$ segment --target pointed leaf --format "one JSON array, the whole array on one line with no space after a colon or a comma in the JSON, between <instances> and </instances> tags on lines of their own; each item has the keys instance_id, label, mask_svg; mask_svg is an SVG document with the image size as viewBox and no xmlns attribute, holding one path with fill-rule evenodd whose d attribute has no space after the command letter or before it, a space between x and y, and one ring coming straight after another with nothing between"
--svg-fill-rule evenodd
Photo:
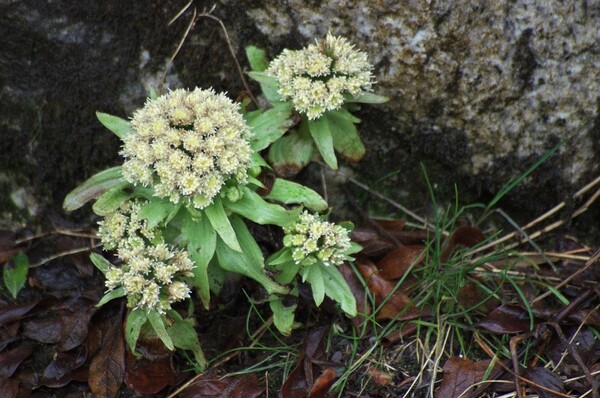
<instances>
[{"instance_id":1,"label":"pointed leaf","mask_svg":"<svg viewBox=\"0 0 600 398\"><path fill-rule=\"evenodd\" d=\"M333 145L336 151L337 151L350 161L356 162L362 159L366 152L365 148L359 136L355 125L353 121L348 119L341 111L331 111L322 116L328 119L333 141Z\"/></svg>"},{"instance_id":2,"label":"pointed leaf","mask_svg":"<svg viewBox=\"0 0 600 398\"><path fill-rule=\"evenodd\" d=\"M268 155L269 160L278 175L286 177L292 176L296 174L308 164L313 156L314 150L314 143L310 136L308 129L301 126L300 130L293 131L282 137L271 145Z\"/></svg>"},{"instance_id":3,"label":"pointed leaf","mask_svg":"<svg viewBox=\"0 0 600 398\"><path fill-rule=\"evenodd\" d=\"M174 346L181 349L192 351L196 361L203 369L207 366L207 362L202 350L198 339L198 335L192 323L187 320L176 320L172 326L168 328L168 333L172 340Z\"/></svg>"},{"instance_id":4,"label":"pointed leaf","mask_svg":"<svg viewBox=\"0 0 600 398\"><path fill-rule=\"evenodd\" d=\"M302 209L288 210L279 205L266 202L260 195L244 186L242 198L235 202L224 199L225 206L232 211L250 220L262 225L269 224L280 226L286 226L296 221Z\"/></svg>"},{"instance_id":5,"label":"pointed leaf","mask_svg":"<svg viewBox=\"0 0 600 398\"><path fill-rule=\"evenodd\" d=\"M272 104L283 101L282 100L281 96L278 92L278 84L276 79L265 72L259 72L256 71L252 72L248 72L249 76L260 84L262 92L265 96Z\"/></svg>"},{"instance_id":6,"label":"pointed leaf","mask_svg":"<svg viewBox=\"0 0 600 398\"><path fill-rule=\"evenodd\" d=\"M269 193L265 198L286 204L302 204L309 209L318 212L322 212L326 210L328 206L327 202L315 191L303 185L294 182L279 178L274 181L273 187Z\"/></svg>"},{"instance_id":7,"label":"pointed leaf","mask_svg":"<svg viewBox=\"0 0 600 398\"><path fill-rule=\"evenodd\" d=\"M108 129L120 138L122 138L131 132L131 127L130 122L126 120L119 117L104 113L100 112L96 112L96 115L99 121Z\"/></svg>"},{"instance_id":8,"label":"pointed leaf","mask_svg":"<svg viewBox=\"0 0 600 398\"><path fill-rule=\"evenodd\" d=\"M131 311L127 317L125 329L125 338L131 352L135 352L136 344L139 337L142 326L146 323L147 319L147 315L145 311L139 308L136 308Z\"/></svg>"},{"instance_id":9,"label":"pointed leaf","mask_svg":"<svg viewBox=\"0 0 600 398\"><path fill-rule=\"evenodd\" d=\"M104 216L118 209L121 205L124 202L130 198L132 195L123 191L123 189L131 184L124 182L110 189L102 194L97 200L92 207L92 209L96 215Z\"/></svg>"},{"instance_id":10,"label":"pointed leaf","mask_svg":"<svg viewBox=\"0 0 600 398\"><path fill-rule=\"evenodd\" d=\"M355 298L345 279L339 270L334 265L326 266L324 265L319 267L322 272L322 276L326 295L341 305L342 310L350 316L353 317L357 315L357 307Z\"/></svg>"},{"instance_id":11,"label":"pointed leaf","mask_svg":"<svg viewBox=\"0 0 600 398\"><path fill-rule=\"evenodd\" d=\"M120 166L102 171L91 177L82 184L67 195L63 203L63 209L68 212L73 211L81 207L91 200L96 198L108 190L122 183L123 179Z\"/></svg>"},{"instance_id":12,"label":"pointed leaf","mask_svg":"<svg viewBox=\"0 0 600 398\"><path fill-rule=\"evenodd\" d=\"M188 242L188 252L191 260L195 262L195 268L191 271L194 273L193 284L197 289L199 297L206 309L210 307L210 286L208 272L208 267L210 262L214 255L216 246L217 236L216 232L206 216L197 221L187 216L182 227L182 235L184 240Z\"/></svg>"},{"instance_id":13,"label":"pointed leaf","mask_svg":"<svg viewBox=\"0 0 600 398\"><path fill-rule=\"evenodd\" d=\"M310 266L305 268L300 272L303 272L303 280L307 281L311 286L312 291L314 300L316 305L320 306L324 299L325 293L325 287L322 273L321 270L323 268L318 265L320 264L314 264Z\"/></svg>"},{"instance_id":14,"label":"pointed leaf","mask_svg":"<svg viewBox=\"0 0 600 398\"><path fill-rule=\"evenodd\" d=\"M4 265L3 270L3 277L4 283L14 299L16 299L18 294L25 284L29 268L29 260L26 254L22 250L18 254L13 257L10 262Z\"/></svg>"},{"instance_id":15,"label":"pointed leaf","mask_svg":"<svg viewBox=\"0 0 600 398\"><path fill-rule=\"evenodd\" d=\"M308 123L309 131L323 159L328 166L337 171L337 160L335 156L333 142L332 134L328 117L324 116L316 120L310 120Z\"/></svg>"},{"instance_id":16,"label":"pointed leaf","mask_svg":"<svg viewBox=\"0 0 600 398\"><path fill-rule=\"evenodd\" d=\"M149 310L147 313L147 317L152 327L157 335L169 350L174 350L174 345L166 329L164 320L162 316L155 310Z\"/></svg>"},{"instance_id":17,"label":"pointed leaf","mask_svg":"<svg viewBox=\"0 0 600 398\"><path fill-rule=\"evenodd\" d=\"M267 263L271 266L273 266L293 261L292 252L290 248L283 248L277 252L273 254L268 258Z\"/></svg>"},{"instance_id":18,"label":"pointed leaf","mask_svg":"<svg viewBox=\"0 0 600 398\"><path fill-rule=\"evenodd\" d=\"M246 55L253 71L262 72L266 70L269 64L266 57L266 53L264 49L256 47L257 46L250 46L246 47Z\"/></svg>"},{"instance_id":19,"label":"pointed leaf","mask_svg":"<svg viewBox=\"0 0 600 398\"><path fill-rule=\"evenodd\" d=\"M264 149L281 137L293 124L291 117L292 111L291 105L287 103L282 103L276 105L272 108L260 113L259 115L247 121L254 134L251 139L251 145L254 150L258 152Z\"/></svg>"},{"instance_id":20,"label":"pointed leaf","mask_svg":"<svg viewBox=\"0 0 600 398\"><path fill-rule=\"evenodd\" d=\"M119 287L119 288L113 290L105 294L96 306L100 307L105 304L114 299L119 298L125 296L124 288L123 287Z\"/></svg>"},{"instance_id":21,"label":"pointed leaf","mask_svg":"<svg viewBox=\"0 0 600 398\"><path fill-rule=\"evenodd\" d=\"M90 259L95 266L104 274L108 271L112 264L101 255L97 253L93 253L90 255Z\"/></svg>"},{"instance_id":22,"label":"pointed leaf","mask_svg":"<svg viewBox=\"0 0 600 398\"><path fill-rule=\"evenodd\" d=\"M287 288L278 284L269 278L264 272L263 265L254 261L246 254L233 250L221 240L219 239L217 243L216 252L220 267L228 271L247 276L257 281L266 289L269 294L285 294L288 292Z\"/></svg>"},{"instance_id":23,"label":"pointed leaf","mask_svg":"<svg viewBox=\"0 0 600 398\"><path fill-rule=\"evenodd\" d=\"M246 225L243 220L235 216L231 218L232 226L236 232L236 234L242 247L244 252L252 262L256 264L260 264L260 268L264 268L264 258L261 250L256 241L248 229Z\"/></svg>"},{"instance_id":24,"label":"pointed leaf","mask_svg":"<svg viewBox=\"0 0 600 398\"><path fill-rule=\"evenodd\" d=\"M204 209L204 211L214 229L216 230L220 237L229 247L238 252L242 252L242 250L237 239L234 231L226 214L220 197L216 197L213 204Z\"/></svg>"},{"instance_id":25,"label":"pointed leaf","mask_svg":"<svg viewBox=\"0 0 600 398\"><path fill-rule=\"evenodd\" d=\"M281 298L276 296L274 296L269 303L271 309L273 313L273 320L276 327L283 335L288 336L291 334L294 321L294 317L297 304L289 306L285 306Z\"/></svg>"},{"instance_id":26,"label":"pointed leaf","mask_svg":"<svg viewBox=\"0 0 600 398\"><path fill-rule=\"evenodd\" d=\"M351 102L361 103L374 104L380 104L388 102L391 99L388 97L379 95L372 93L367 92L363 92L357 97L350 100L348 101Z\"/></svg>"}]
</instances>

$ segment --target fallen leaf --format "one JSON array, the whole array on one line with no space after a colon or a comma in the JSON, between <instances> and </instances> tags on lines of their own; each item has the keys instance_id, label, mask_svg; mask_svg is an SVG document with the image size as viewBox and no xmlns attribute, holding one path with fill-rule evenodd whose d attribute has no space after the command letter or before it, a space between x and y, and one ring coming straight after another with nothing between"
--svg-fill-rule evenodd
<instances>
[{"instance_id":1,"label":"fallen leaf","mask_svg":"<svg viewBox=\"0 0 600 398\"><path fill-rule=\"evenodd\" d=\"M524 371L522 376L538 385L542 386L559 393L565 393L565 388L563 383L558 376L548 369L541 367L535 367L533 368L529 368ZM538 393L541 398L558 398L560 395L552 393L533 384L529 386Z\"/></svg>"},{"instance_id":2,"label":"fallen leaf","mask_svg":"<svg viewBox=\"0 0 600 398\"><path fill-rule=\"evenodd\" d=\"M327 393L337 378L337 374L334 369L330 368L325 368L321 373L315 381L309 392L307 398L325 398L329 395Z\"/></svg>"},{"instance_id":3,"label":"fallen leaf","mask_svg":"<svg viewBox=\"0 0 600 398\"><path fill-rule=\"evenodd\" d=\"M110 311L102 324L101 348L92 359L90 365L88 385L95 397L107 398L116 397L122 384L125 371L124 348L124 340L122 332L122 311Z\"/></svg>"},{"instance_id":4,"label":"fallen leaf","mask_svg":"<svg viewBox=\"0 0 600 398\"><path fill-rule=\"evenodd\" d=\"M88 374L87 369L83 370L83 374L74 372L84 365L87 359L87 351L85 346L71 352L67 353L58 352L53 361L46 367L40 380L40 384L50 387L59 388L64 386L74 380L80 380L84 376L82 381L86 381Z\"/></svg>"},{"instance_id":5,"label":"fallen leaf","mask_svg":"<svg viewBox=\"0 0 600 398\"><path fill-rule=\"evenodd\" d=\"M21 363L23 361L30 356L33 351L33 344L28 343L24 343L14 348L4 352L0 353L0 378L10 378L14 373Z\"/></svg>"},{"instance_id":6,"label":"fallen leaf","mask_svg":"<svg viewBox=\"0 0 600 398\"><path fill-rule=\"evenodd\" d=\"M367 373L376 384L383 387L391 385L393 381L393 377L390 373L374 368L368 368Z\"/></svg>"},{"instance_id":7,"label":"fallen leaf","mask_svg":"<svg viewBox=\"0 0 600 398\"><path fill-rule=\"evenodd\" d=\"M54 344L60 342L63 337L63 326L62 321L59 317L53 316L55 317L40 319L33 319L24 323L22 334L25 337L38 342L48 344Z\"/></svg>"},{"instance_id":8,"label":"fallen leaf","mask_svg":"<svg viewBox=\"0 0 600 398\"><path fill-rule=\"evenodd\" d=\"M385 279L390 280L399 279L405 275L408 270L412 267L413 269L417 266L422 263L425 257L425 247L422 245L404 245L394 249L388 253L379 261L377 263L379 270L379 275Z\"/></svg>"},{"instance_id":9,"label":"fallen leaf","mask_svg":"<svg viewBox=\"0 0 600 398\"><path fill-rule=\"evenodd\" d=\"M140 394L156 394L167 386L171 386L175 384L176 379L176 375L173 370L172 361L172 355L153 360L149 360L145 358L138 359L132 354L130 350L127 350L126 362L127 364L127 370L125 374L125 384L131 389Z\"/></svg>"},{"instance_id":10,"label":"fallen leaf","mask_svg":"<svg viewBox=\"0 0 600 398\"><path fill-rule=\"evenodd\" d=\"M579 355L586 366L590 367L600 359L600 342L597 341L592 331L588 328L581 328L576 326L566 328L565 333L568 342L570 342L571 348ZM557 370L570 377L583 376L583 371L580 365L567 350L567 348L558 336L554 336L550 343L547 351L550 358L555 365L559 365Z\"/></svg>"},{"instance_id":11,"label":"fallen leaf","mask_svg":"<svg viewBox=\"0 0 600 398\"><path fill-rule=\"evenodd\" d=\"M356 262L357 267L366 283L369 289L375 297L376 304L381 307L376 315L376 319L394 319L403 320L414 319L423 313L415 308L408 297L399 287L397 290L395 284L385 279L380 276L376 266L369 260L363 257L359 257Z\"/></svg>"},{"instance_id":12,"label":"fallen leaf","mask_svg":"<svg viewBox=\"0 0 600 398\"><path fill-rule=\"evenodd\" d=\"M482 380L490 364L489 360L474 362L467 358L453 357L449 357L443 367L443 376L441 384L435 395L436 398L474 398L473 394L474 384Z\"/></svg>"},{"instance_id":13,"label":"fallen leaf","mask_svg":"<svg viewBox=\"0 0 600 398\"><path fill-rule=\"evenodd\" d=\"M450 236L443 244L444 249L440 258L441 263L446 262L455 248L459 245L470 247L474 246L483 241L485 237L481 231L477 228L469 226L462 226L455 229Z\"/></svg>"},{"instance_id":14,"label":"fallen leaf","mask_svg":"<svg viewBox=\"0 0 600 398\"><path fill-rule=\"evenodd\" d=\"M98 309L94 306L89 306L78 311L68 316L63 317L63 326L64 334L57 349L59 351L68 351L81 345L87 337L90 320L92 316Z\"/></svg>"},{"instance_id":15,"label":"fallen leaf","mask_svg":"<svg viewBox=\"0 0 600 398\"><path fill-rule=\"evenodd\" d=\"M258 380L254 374L246 374L223 378L215 377L214 375L206 374L200 377L190 385L180 394L181 398L210 398L214 397L231 398L255 398L263 393L264 388L258 385Z\"/></svg>"},{"instance_id":16,"label":"fallen leaf","mask_svg":"<svg viewBox=\"0 0 600 398\"><path fill-rule=\"evenodd\" d=\"M324 340L327 331L327 327L320 327L310 331L304 340L301 352L297 360L297 364L283 384L281 390L281 398L306 398L315 382L314 375L320 372L320 368L315 362L325 359Z\"/></svg>"},{"instance_id":17,"label":"fallen leaf","mask_svg":"<svg viewBox=\"0 0 600 398\"><path fill-rule=\"evenodd\" d=\"M0 378L0 397L7 398L16 398L19 390L19 380L15 379Z\"/></svg>"},{"instance_id":18,"label":"fallen leaf","mask_svg":"<svg viewBox=\"0 0 600 398\"><path fill-rule=\"evenodd\" d=\"M500 334L509 333L518 333L528 331L530 330L530 321L528 312L520 306L510 305L502 305L491 312L480 321L472 325L475 327L483 328L492 332Z\"/></svg>"},{"instance_id":19,"label":"fallen leaf","mask_svg":"<svg viewBox=\"0 0 600 398\"><path fill-rule=\"evenodd\" d=\"M14 321L21 319L25 315L38 304L38 300L30 303L15 305L10 304L0 305L0 326L4 326L4 325Z\"/></svg>"},{"instance_id":20,"label":"fallen leaf","mask_svg":"<svg viewBox=\"0 0 600 398\"><path fill-rule=\"evenodd\" d=\"M408 231L404 230L405 222L401 220L374 220L371 224L359 226L353 230L351 236L353 240L363 246L362 254L371 257L379 257L398 247L398 243L406 245L412 245L423 244L427 238L427 232L418 230L416 231Z\"/></svg>"}]
</instances>

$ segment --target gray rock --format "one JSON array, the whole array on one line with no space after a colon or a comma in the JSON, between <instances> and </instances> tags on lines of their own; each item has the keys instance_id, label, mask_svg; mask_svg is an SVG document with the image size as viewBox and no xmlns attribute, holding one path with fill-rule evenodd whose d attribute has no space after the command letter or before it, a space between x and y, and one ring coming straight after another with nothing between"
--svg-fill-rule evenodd
<instances>
[{"instance_id":1,"label":"gray rock","mask_svg":"<svg viewBox=\"0 0 600 398\"><path fill-rule=\"evenodd\" d=\"M346 36L371 56L379 83L375 90L392 98L388 105L363 107L361 130L369 155L352 170L365 181L377 182L374 187L412 207L422 206L429 193L420 163L424 164L435 191L443 199L451 200L456 182L462 199L484 201L560 141L565 140L559 154L548 160L501 204L525 210L522 220L563 200L598 172L600 125L600 1L555 2L517 1L480 2L467 0L439 1L332 0L324 1L277 0L247 1L222 0L215 12L227 26L238 60L247 67L242 48L251 44L265 47L273 58L284 47L299 48L329 32ZM63 195L94 172L117 163L118 141L95 121L95 110L126 116L143 104L148 88L160 82L165 65L179 42L191 15L189 11L170 26L166 24L186 2L144 1L127 4L113 0L84 5L76 0L57 2L35 0L27 2L0 1L0 169L19 180L8 188L25 187L40 206L58 212ZM168 87L212 86L236 96L244 88L217 23L201 18L191 32L169 71ZM199 10L213 2L195 2Z\"/></svg>"},{"instance_id":2,"label":"gray rock","mask_svg":"<svg viewBox=\"0 0 600 398\"><path fill-rule=\"evenodd\" d=\"M493 194L509 179L521 172L561 140L565 140L560 156L550 160L552 173L537 173L519 189L530 195L516 195L517 200L534 201L543 208L560 199L565 192L582 185L598 171L598 142L600 135L600 1L557 2L516 1L480 2L469 0L441 1L337 1L311 2L290 0L257 7L247 11L259 29L274 41L279 41L283 29L299 34L308 42L324 36L327 31L351 38L358 47L368 52L374 64L379 84L376 90L393 98L383 114L374 118L366 113L362 131L371 151L360 171L372 176L402 166L407 177L398 177L395 182L408 192L416 192L412 174L420 172L413 166L422 160L433 173L430 178L452 190L453 182L462 183L468 190L478 188L484 193Z\"/></svg>"}]
</instances>

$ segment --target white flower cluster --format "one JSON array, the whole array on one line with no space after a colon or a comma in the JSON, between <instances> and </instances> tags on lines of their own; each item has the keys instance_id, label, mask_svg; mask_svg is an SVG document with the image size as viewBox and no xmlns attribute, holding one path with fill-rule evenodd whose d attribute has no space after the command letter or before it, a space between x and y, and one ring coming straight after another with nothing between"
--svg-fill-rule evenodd
<instances>
[{"instance_id":1,"label":"white flower cluster","mask_svg":"<svg viewBox=\"0 0 600 398\"><path fill-rule=\"evenodd\" d=\"M285 236L283 242L285 247L291 248L293 261L298 264L309 265L319 262L329 265L340 265L346 258L344 251L350 248L350 244L349 231L341 226L325 221L320 220L320 218L305 211L299 217L298 221L292 226L284 228Z\"/></svg>"},{"instance_id":2,"label":"white flower cluster","mask_svg":"<svg viewBox=\"0 0 600 398\"><path fill-rule=\"evenodd\" d=\"M146 220L139 219L139 213L145 202L134 200L125 202L120 208L106 216L104 221L100 222L99 235L105 248L110 249L117 249L118 255L125 263L121 266L111 266L105 275L106 279L106 285L109 291L122 287L128 299L128 306L138 308L155 309L162 313L171 308L171 303L181 301L190 297L190 290L185 282L177 278L193 276L192 271L194 264L189 258L187 252L175 250L166 244L162 240L154 230L148 229Z\"/></svg>"},{"instance_id":3,"label":"white flower cluster","mask_svg":"<svg viewBox=\"0 0 600 398\"><path fill-rule=\"evenodd\" d=\"M200 210L210 205L225 183L231 180L238 184L245 184L252 151L249 144L250 130L239 112L239 106L235 104L224 95L215 93L212 89L206 90L197 88L191 92L180 88L156 99L148 100L144 107L135 113L131 122L133 132L123 137L124 145L121 153L126 159L123 165L123 175L128 182L153 187L156 195L160 197L167 197L176 204L182 199Z\"/></svg>"},{"instance_id":4,"label":"white flower cluster","mask_svg":"<svg viewBox=\"0 0 600 398\"><path fill-rule=\"evenodd\" d=\"M296 110L307 115L310 120L319 118L324 112L340 108L344 102L344 95L348 94L355 98L362 92L370 90L373 83L372 66L367 59L367 54L358 50L343 37L338 37L328 34L324 42L310 45L300 50L285 50L275 59L270 64L266 72L276 78L279 87L278 91L284 100L291 99Z\"/></svg>"}]
</instances>

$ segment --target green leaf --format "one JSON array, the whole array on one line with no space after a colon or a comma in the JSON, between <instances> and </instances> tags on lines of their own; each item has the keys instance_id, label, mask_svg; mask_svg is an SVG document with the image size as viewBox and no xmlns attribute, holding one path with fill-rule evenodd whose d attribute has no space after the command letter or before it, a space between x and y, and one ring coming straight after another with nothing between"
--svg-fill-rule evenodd
<instances>
[{"instance_id":1,"label":"green leaf","mask_svg":"<svg viewBox=\"0 0 600 398\"><path fill-rule=\"evenodd\" d=\"M329 124L329 119L326 117L322 117L316 120L309 120L308 125L310 133L323 159L328 166L337 171L337 160L335 156L333 143L332 134Z\"/></svg>"},{"instance_id":2,"label":"green leaf","mask_svg":"<svg viewBox=\"0 0 600 398\"><path fill-rule=\"evenodd\" d=\"M106 274L106 273L112 265L108 260L101 255L97 253L91 253L90 255L90 259L95 266L104 274Z\"/></svg>"},{"instance_id":3,"label":"green leaf","mask_svg":"<svg viewBox=\"0 0 600 398\"><path fill-rule=\"evenodd\" d=\"M265 72L260 72L255 71L251 72L248 72L248 74L251 78L259 83L261 88L262 92L269 101L269 102L273 104L278 102L282 102L282 98L278 92L278 84L276 79Z\"/></svg>"},{"instance_id":4,"label":"green leaf","mask_svg":"<svg viewBox=\"0 0 600 398\"><path fill-rule=\"evenodd\" d=\"M294 261L290 261L288 262L282 262L276 265L275 267L278 272L273 277L278 283L283 284L288 284L294 281L296 277L300 271L303 265L298 264Z\"/></svg>"},{"instance_id":5,"label":"green leaf","mask_svg":"<svg viewBox=\"0 0 600 398\"><path fill-rule=\"evenodd\" d=\"M280 297L274 296L269 303L271 309L273 313L273 320L276 327L283 335L288 336L291 334L294 322L294 317L297 304L287 307L283 303Z\"/></svg>"},{"instance_id":6,"label":"green leaf","mask_svg":"<svg viewBox=\"0 0 600 398\"><path fill-rule=\"evenodd\" d=\"M254 264L258 265L261 269L264 268L264 258L261 250L253 236L252 236L243 220L238 217L233 216L230 220L245 254Z\"/></svg>"},{"instance_id":7,"label":"green leaf","mask_svg":"<svg viewBox=\"0 0 600 398\"><path fill-rule=\"evenodd\" d=\"M299 130L292 131L273 143L269 149L268 158L278 175L285 176L292 176L296 174L308 164L313 156L314 150L314 144L307 127L303 122Z\"/></svg>"},{"instance_id":8,"label":"green leaf","mask_svg":"<svg viewBox=\"0 0 600 398\"><path fill-rule=\"evenodd\" d=\"M366 92L362 92L358 97L352 98L347 102L351 102L361 103L374 104L380 104L388 102L391 99L388 97L379 95L372 93Z\"/></svg>"},{"instance_id":9,"label":"green leaf","mask_svg":"<svg viewBox=\"0 0 600 398\"><path fill-rule=\"evenodd\" d=\"M288 210L279 205L266 202L260 195L244 186L242 198L235 202L224 199L225 206L232 211L250 220L262 225L269 224L280 226L286 226L296 221L301 212L300 208L292 210Z\"/></svg>"},{"instance_id":10,"label":"green leaf","mask_svg":"<svg viewBox=\"0 0 600 398\"><path fill-rule=\"evenodd\" d=\"M257 152L266 148L282 136L293 124L291 117L292 111L291 105L287 103L281 103L276 105L272 108L260 113L259 115L247 121L254 134L251 138L251 147Z\"/></svg>"},{"instance_id":11,"label":"green leaf","mask_svg":"<svg viewBox=\"0 0 600 398\"><path fill-rule=\"evenodd\" d=\"M220 237L229 247L238 252L242 252L242 250L237 239L234 231L226 214L220 197L217 196L214 200L213 204L204 209L204 211L214 229L216 230Z\"/></svg>"},{"instance_id":12,"label":"green leaf","mask_svg":"<svg viewBox=\"0 0 600 398\"><path fill-rule=\"evenodd\" d=\"M147 317L152 327L165 346L170 350L174 350L174 345L172 340L167 331L165 326L165 322L162 316L155 310L149 310L147 313Z\"/></svg>"},{"instance_id":13,"label":"green leaf","mask_svg":"<svg viewBox=\"0 0 600 398\"><path fill-rule=\"evenodd\" d=\"M313 264L313 265L303 268L303 280L307 281L311 286L312 291L314 300L316 305L320 306L324 299L325 293L325 287L323 279L322 268L318 263Z\"/></svg>"},{"instance_id":14,"label":"green leaf","mask_svg":"<svg viewBox=\"0 0 600 398\"><path fill-rule=\"evenodd\" d=\"M258 282L266 289L269 294L288 294L288 288L280 285L271 279L264 273L263 264L252 260L246 253L241 253L233 250L220 239L217 242L216 252L220 267L228 271L247 276Z\"/></svg>"},{"instance_id":15,"label":"green leaf","mask_svg":"<svg viewBox=\"0 0 600 398\"><path fill-rule=\"evenodd\" d=\"M3 277L4 283L14 299L16 299L18 294L25 284L29 268L29 260L26 254L22 250L19 253L11 258L11 262L4 265L3 270Z\"/></svg>"},{"instance_id":16,"label":"green leaf","mask_svg":"<svg viewBox=\"0 0 600 398\"><path fill-rule=\"evenodd\" d=\"M121 166L117 166L98 173L87 180L83 184L76 188L67 195L63 203L63 209L66 211L72 211L81 207L91 200L96 198L108 190L123 183L123 179L121 171Z\"/></svg>"},{"instance_id":17,"label":"green leaf","mask_svg":"<svg viewBox=\"0 0 600 398\"><path fill-rule=\"evenodd\" d=\"M108 129L116 135L121 139L131 132L131 127L130 122L126 120L119 117L104 113L100 112L96 112L96 115L99 121Z\"/></svg>"},{"instance_id":18,"label":"green leaf","mask_svg":"<svg viewBox=\"0 0 600 398\"><path fill-rule=\"evenodd\" d=\"M143 206L139 213L139 218L148 220L148 228L152 229L153 228L166 219L175 211L175 212L181 207L166 200L156 200L156 199Z\"/></svg>"},{"instance_id":19,"label":"green leaf","mask_svg":"<svg viewBox=\"0 0 600 398\"><path fill-rule=\"evenodd\" d=\"M188 242L188 252L191 260L195 262L195 268L191 271L194 273L193 284L197 289L200 300L205 308L209 310L210 302L210 285L208 273L208 266L215 252L217 236L216 232L206 217L199 220L195 220L188 216L184 221L181 232L184 240Z\"/></svg>"},{"instance_id":20,"label":"green leaf","mask_svg":"<svg viewBox=\"0 0 600 398\"><path fill-rule=\"evenodd\" d=\"M328 207L327 202L315 191L303 185L294 182L279 178L276 178L269 194L265 196L265 198L286 204L301 204L310 209L317 212L324 212Z\"/></svg>"},{"instance_id":21,"label":"green leaf","mask_svg":"<svg viewBox=\"0 0 600 398\"><path fill-rule=\"evenodd\" d=\"M147 319L147 315L145 311L139 308L136 308L131 311L127 317L125 328L125 338L128 345L132 353L135 353L136 344L139 337L142 326L146 323Z\"/></svg>"},{"instance_id":22,"label":"green leaf","mask_svg":"<svg viewBox=\"0 0 600 398\"><path fill-rule=\"evenodd\" d=\"M130 185L128 182L124 182L110 189L102 194L97 200L92 207L95 214L102 216L104 216L118 209L121 205L124 202L130 198L132 195L123 191L124 188Z\"/></svg>"},{"instance_id":23,"label":"green leaf","mask_svg":"<svg viewBox=\"0 0 600 398\"><path fill-rule=\"evenodd\" d=\"M105 304L114 299L120 298L125 296L124 288L123 287L119 287L119 288L113 290L105 294L95 307L100 307Z\"/></svg>"},{"instance_id":24,"label":"green leaf","mask_svg":"<svg viewBox=\"0 0 600 398\"><path fill-rule=\"evenodd\" d=\"M357 311L355 298L342 274L340 272L334 265L327 266L322 264L318 266L322 272L322 278L326 294L332 299L340 304L343 311L350 316L353 317L357 315Z\"/></svg>"},{"instance_id":25,"label":"green leaf","mask_svg":"<svg viewBox=\"0 0 600 398\"><path fill-rule=\"evenodd\" d=\"M176 320L174 324L167 329L167 331L175 347L185 350L189 350L193 352L196 361L201 367L203 369L207 366L207 362L200 345L197 333L192 323L188 320Z\"/></svg>"},{"instance_id":26,"label":"green leaf","mask_svg":"<svg viewBox=\"0 0 600 398\"><path fill-rule=\"evenodd\" d=\"M292 250L289 248L285 247L272 254L267 260L267 264L271 266L275 266L281 264L291 262L293 259L292 254Z\"/></svg>"},{"instance_id":27,"label":"green leaf","mask_svg":"<svg viewBox=\"0 0 600 398\"><path fill-rule=\"evenodd\" d=\"M333 111L326 113L323 117L328 119L332 137L334 148L347 159L353 162L357 162L365 156L366 150L359 136L354 122L345 116L343 112L349 113L345 110L341 111Z\"/></svg>"},{"instance_id":28,"label":"green leaf","mask_svg":"<svg viewBox=\"0 0 600 398\"><path fill-rule=\"evenodd\" d=\"M265 50L252 45L247 47L246 48L246 55L253 71L262 72L266 70L269 64L267 60Z\"/></svg>"}]
</instances>

